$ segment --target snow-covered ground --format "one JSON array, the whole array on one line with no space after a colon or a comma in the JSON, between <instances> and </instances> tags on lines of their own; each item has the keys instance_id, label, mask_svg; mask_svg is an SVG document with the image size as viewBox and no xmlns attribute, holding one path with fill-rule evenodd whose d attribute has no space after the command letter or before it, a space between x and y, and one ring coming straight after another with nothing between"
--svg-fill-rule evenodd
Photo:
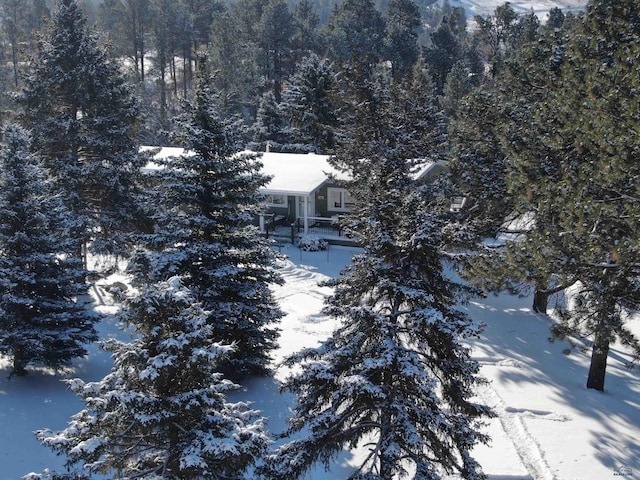
<instances>
[{"instance_id":1,"label":"snow-covered ground","mask_svg":"<svg viewBox=\"0 0 640 480\"><path fill-rule=\"evenodd\" d=\"M546 15L552 8L556 7L560 8L563 12L577 12L584 9L588 0L510 0L509 2L516 13L528 13L532 11L538 15L542 21L546 20ZM494 13L496 7L504 4L506 0L450 0L450 4L454 7L461 6L465 8L468 19L471 19L476 15L486 16Z\"/></svg>"},{"instance_id":2,"label":"snow-covered ground","mask_svg":"<svg viewBox=\"0 0 640 480\"><path fill-rule=\"evenodd\" d=\"M531 313L529 300L502 295L473 302L465 307L472 317L486 323L487 327L482 336L472 342L474 357L482 363L482 373L492 382L478 393L479 397L494 408L497 415L486 427L493 439L491 445L477 449L476 455L491 480L597 480L614 478L640 478L640 371L624 369L622 361L629 355L619 346L612 348L605 393L587 390L585 386L589 357L579 351L567 356L562 351L568 346L562 342L552 344L547 341L549 318ZM0 480L16 480L30 471L40 472L47 467L59 469L64 461L37 442L31 431L42 428L62 429L71 415L82 409L82 403L61 383L62 376L55 376L45 371L32 372L25 378L7 379L8 365L0 359ZM286 283L274 290L286 314L282 326L281 348L276 355L278 359L305 346L312 346L330 334L337 323L319 313L324 299L331 289L318 286L318 282L337 275L356 250L346 247L333 247L327 252L301 252L291 246L281 249L289 258L280 265ZM293 397L278 393L277 384L287 373L280 368L275 379L256 379L248 383L242 396L251 398L269 419L269 427L274 432L282 431ZM92 346L89 357L77 363L69 375L96 381L110 370L110 358ZM327 473L320 466L310 475L309 480L338 480L346 478L354 461L352 454L346 452L337 466ZM108 320L101 325L103 335L118 333L114 320ZM109 296L98 290L104 312L113 312Z\"/></svg>"}]
</instances>

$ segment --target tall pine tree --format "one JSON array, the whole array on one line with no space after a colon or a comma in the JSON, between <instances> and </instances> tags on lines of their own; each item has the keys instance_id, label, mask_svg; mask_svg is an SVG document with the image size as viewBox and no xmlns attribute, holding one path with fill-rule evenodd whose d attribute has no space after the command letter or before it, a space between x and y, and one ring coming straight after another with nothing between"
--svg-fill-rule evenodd
<instances>
[{"instance_id":1,"label":"tall pine tree","mask_svg":"<svg viewBox=\"0 0 640 480\"><path fill-rule=\"evenodd\" d=\"M638 130L637 105L631 101L639 87L635 65L640 57L638 46L640 12L635 2L600 0L589 3L586 14L562 26L564 30L540 29L544 35L514 51L495 79L497 88L491 102L503 112L492 126L487 122L476 122L472 129L499 141L492 143L492 158L508 159L494 172L503 171L507 195L496 200L512 199L514 211L524 219L516 237L510 237L498 254L485 254L478 257L476 276L482 278L488 273L493 286L521 288L519 282L527 282L535 287L534 310L545 312L549 294L571 287L568 304L558 306L559 322L552 330L554 336L562 338L581 338L590 344L592 351L587 387L603 391L608 354L611 343L618 339L631 348L635 359L640 358L640 342L626 326L625 319L638 309L638 259L637 144L634 132ZM486 119L489 108L474 109ZM468 161L473 150L462 147Z\"/></svg>"},{"instance_id":2,"label":"tall pine tree","mask_svg":"<svg viewBox=\"0 0 640 480\"><path fill-rule=\"evenodd\" d=\"M266 60L260 56L265 52L260 44L259 30L262 16L268 3L268 0L238 0L229 4L227 11L214 15L209 53L213 67L216 72L213 81L221 97L220 99L227 116L231 114L241 114L246 121L255 118L259 97L265 90ZM278 39L279 43L285 39ZM273 32L277 37L277 32Z\"/></svg>"},{"instance_id":3,"label":"tall pine tree","mask_svg":"<svg viewBox=\"0 0 640 480\"><path fill-rule=\"evenodd\" d=\"M300 144L304 150L325 154L333 150L334 138L334 130L337 125L336 110L331 98L331 91L336 84L336 72L332 63L327 59L321 59L318 55L312 54L303 59L298 66L295 74L290 77L286 84L279 107L283 117L288 121L289 127L285 132L291 143Z\"/></svg>"},{"instance_id":4,"label":"tall pine tree","mask_svg":"<svg viewBox=\"0 0 640 480\"><path fill-rule=\"evenodd\" d=\"M295 33L295 24L293 16L289 10L287 2L283 0L269 0L264 7L257 29L257 37L260 48L261 71L278 104L281 99L282 82L292 69L292 39Z\"/></svg>"},{"instance_id":5,"label":"tall pine tree","mask_svg":"<svg viewBox=\"0 0 640 480\"><path fill-rule=\"evenodd\" d=\"M342 4L336 7L326 27L330 57L340 65L346 65L359 62L361 68L370 68L381 60L384 45L385 29L385 21L380 12L376 9L372 0L345 0Z\"/></svg>"},{"instance_id":6,"label":"tall pine tree","mask_svg":"<svg viewBox=\"0 0 640 480\"><path fill-rule=\"evenodd\" d=\"M293 14L296 31L292 39L292 44L294 61L297 65L303 58L308 56L313 52L318 53L323 50L323 39L319 30L320 18L315 3L310 0L299 0L296 4Z\"/></svg>"},{"instance_id":7,"label":"tall pine tree","mask_svg":"<svg viewBox=\"0 0 640 480\"><path fill-rule=\"evenodd\" d=\"M44 172L37 157L29 153L29 141L26 133L17 126L8 126L4 132L5 144L0 152L0 265L0 351L13 357L12 375L25 375L28 364L43 365L55 368L66 366L73 359L87 354L84 344L97 340L94 324L99 318L85 302L87 288L84 281L86 273L79 259L72 256L73 244L65 235L71 218Z\"/></svg>"},{"instance_id":8,"label":"tall pine tree","mask_svg":"<svg viewBox=\"0 0 640 480\"><path fill-rule=\"evenodd\" d=\"M51 28L40 43L39 53L18 100L23 108L21 122L33 135L33 150L42 158L46 167L64 194L65 203L79 222L75 235L79 247L92 239L94 250L121 253L126 250L126 237L121 233L135 224L136 210L134 199L135 181L144 162L138 151L136 140L138 122L136 102L117 66L109 62L99 46L97 37L89 31L77 0L61 0L53 15Z\"/></svg>"},{"instance_id":9,"label":"tall pine tree","mask_svg":"<svg viewBox=\"0 0 640 480\"><path fill-rule=\"evenodd\" d=\"M432 185L418 188L412 176L413 156L406 155L422 146L433 160L440 140L436 134L426 145L427 136L407 134L424 128L404 121L406 104L392 97L385 82L378 85L361 83L351 91L352 113L344 139L352 140L335 155L339 166L353 175L348 186L357 203L347 222L365 248L332 284L336 291L328 300L324 311L343 323L320 347L307 349L289 358L286 364L302 368L285 381L284 388L298 395L287 434L302 436L282 446L268 459L264 474L271 479L300 478L318 461L327 465L344 449L359 446L369 452L349 479L386 479L396 478L437 479L444 472L455 472L468 479L484 478L480 468L469 452L474 445L487 439L477 432L478 418L489 413L487 408L472 401L473 387L479 383L478 366L461 340L478 334L478 326L455 306L469 293L465 287L446 278L441 250L447 242ZM438 132L438 125L432 122L431 129ZM413 138L414 146L404 148ZM412 98L405 89L405 100Z\"/></svg>"},{"instance_id":10,"label":"tall pine tree","mask_svg":"<svg viewBox=\"0 0 640 480\"><path fill-rule=\"evenodd\" d=\"M513 294L524 294L534 291L533 310L545 314L550 297L575 281L571 278L561 278L557 275L559 271L547 249L523 248L525 243L532 240L539 227L553 222L554 212L541 203L534 206L531 202L535 191L546 189L559 181L557 165L558 157L543 141L543 137L532 133L540 122L545 123L532 106L551 101L553 88L558 83L558 64L562 62L564 34L559 23L557 29L529 31L535 41L526 42L524 36L492 83L483 85L458 102L457 112L450 122L451 156L449 162L455 194L468 198L467 207L458 212L457 218L472 244L477 241L477 247L469 259L467 278L488 290L506 290ZM530 155L531 162L513 161ZM499 239L494 242L484 242L488 238ZM545 172L545 180L541 180L540 172ZM517 238L516 243L505 240Z\"/></svg>"},{"instance_id":11,"label":"tall pine tree","mask_svg":"<svg viewBox=\"0 0 640 480\"><path fill-rule=\"evenodd\" d=\"M85 408L73 416L65 430L57 433L47 429L35 432L42 443L67 456L67 466L79 465L83 472L109 475L113 478L160 478L170 480L182 480L244 478L244 473L266 449L270 441L263 429L263 420L244 403L228 403L225 395L239 387L222 377L218 369L221 358L227 354L231 347L216 343L214 330L208 322L208 314L181 283L178 277L143 288L140 294L128 301L122 316L123 321L133 327L134 341L126 343L111 339L104 347L113 354L115 364L111 372L101 381L88 383L78 379L68 381L70 387L85 403Z\"/></svg>"},{"instance_id":12,"label":"tall pine tree","mask_svg":"<svg viewBox=\"0 0 640 480\"><path fill-rule=\"evenodd\" d=\"M385 13L386 25L384 43L385 58L391 61L394 78L400 79L415 63L419 56L418 37L420 33L421 21L419 7L411 0L390 0Z\"/></svg>"},{"instance_id":13,"label":"tall pine tree","mask_svg":"<svg viewBox=\"0 0 640 480\"><path fill-rule=\"evenodd\" d=\"M252 126L253 134L253 140L248 146L249 149L255 151L263 151L288 152L293 145L288 145L284 119L274 95L272 91L267 91L260 99L256 120Z\"/></svg>"},{"instance_id":14,"label":"tall pine tree","mask_svg":"<svg viewBox=\"0 0 640 480\"><path fill-rule=\"evenodd\" d=\"M238 374L263 373L267 370L271 351L276 347L277 331L275 324L282 315L270 290L270 284L281 281L274 269L274 253L252 222L259 205L259 189L267 180L260 172L260 164L254 156L238 153L230 135L230 128L218 116L206 61L203 56L199 62L199 79L194 102L188 105L179 125L181 136L177 139L185 148L185 154L165 162L165 168L159 172L155 219L156 231L146 239L161 258L150 275L156 281L178 274L184 277L185 284L209 312L209 321L220 342L235 343L238 347L229 357L228 370Z\"/></svg>"},{"instance_id":15,"label":"tall pine tree","mask_svg":"<svg viewBox=\"0 0 640 480\"><path fill-rule=\"evenodd\" d=\"M576 303L563 310L560 324L553 332L560 337L575 335L588 338L592 345L591 362L587 383L588 388L603 390L609 347L616 338L630 346L636 359L640 357L640 340L625 326L625 319L640 308L637 267L640 211L638 204L638 144L635 132L639 130L638 107L633 100L640 85L636 65L640 60L640 9L634 1L595 0L590 3L584 16L571 31L557 79L546 102L537 102L529 107L536 114L530 128L535 134L508 145L517 169L513 178L520 183L528 182L534 185L525 201L545 220L529 238L527 249L532 253L539 251L549 258L555 274L562 279L573 279L577 287ZM543 163L534 164L534 155L541 150L548 152Z\"/></svg>"}]
</instances>

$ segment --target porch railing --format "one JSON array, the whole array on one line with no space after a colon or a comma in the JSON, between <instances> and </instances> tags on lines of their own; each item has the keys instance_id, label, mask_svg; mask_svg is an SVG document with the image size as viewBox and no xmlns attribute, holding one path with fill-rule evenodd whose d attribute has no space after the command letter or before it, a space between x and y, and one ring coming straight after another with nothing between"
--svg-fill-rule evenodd
<instances>
[{"instance_id":1,"label":"porch railing","mask_svg":"<svg viewBox=\"0 0 640 480\"><path fill-rule=\"evenodd\" d=\"M343 232L337 217L328 218L326 217L307 217L307 232L310 234L322 236L343 236ZM292 234L294 229L296 234L304 233L305 221L304 217L298 217L292 226Z\"/></svg>"}]
</instances>

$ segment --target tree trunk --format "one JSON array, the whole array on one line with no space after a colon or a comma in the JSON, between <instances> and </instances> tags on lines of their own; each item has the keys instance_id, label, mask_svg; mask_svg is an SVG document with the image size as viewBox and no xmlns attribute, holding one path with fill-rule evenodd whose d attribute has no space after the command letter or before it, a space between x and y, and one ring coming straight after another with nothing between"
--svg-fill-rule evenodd
<instances>
[{"instance_id":1,"label":"tree trunk","mask_svg":"<svg viewBox=\"0 0 640 480\"><path fill-rule=\"evenodd\" d=\"M381 479L391 479L391 470L393 465L388 458L386 450L387 447L386 442L391 427L389 418L384 417L381 421L381 427L379 445L379 473Z\"/></svg>"},{"instance_id":2,"label":"tree trunk","mask_svg":"<svg viewBox=\"0 0 640 480\"><path fill-rule=\"evenodd\" d=\"M13 352L13 367L11 372L10 377L14 375L19 376L23 376L27 375L26 367L23 349L20 345L14 347Z\"/></svg>"},{"instance_id":3,"label":"tree trunk","mask_svg":"<svg viewBox=\"0 0 640 480\"><path fill-rule=\"evenodd\" d=\"M168 437L169 435L169 442L168 455L166 463L166 472L169 478L180 478L181 474L180 469L180 463L179 461L180 457L178 447L180 438L179 429L173 421L169 426Z\"/></svg>"},{"instance_id":4,"label":"tree trunk","mask_svg":"<svg viewBox=\"0 0 640 480\"><path fill-rule=\"evenodd\" d=\"M545 290L540 289L536 288L534 293L533 302L532 308L534 312L546 314L548 305L549 293Z\"/></svg>"},{"instance_id":5,"label":"tree trunk","mask_svg":"<svg viewBox=\"0 0 640 480\"><path fill-rule=\"evenodd\" d=\"M596 332L592 352L591 361L587 383L587 388L591 389L595 389L599 391L604 391L605 374L609 349L609 336L600 332Z\"/></svg>"},{"instance_id":6,"label":"tree trunk","mask_svg":"<svg viewBox=\"0 0 640 480\"><path fill-rule=\"evenodd\" d=\"M560 292L568 286L564 284L557 285L553 287L549 288L547 283L540 282L536 282L536 287L534 293L533 303L532 308L534 312L539 313L547 314L548 304L549 298L553 295Z\"/></svg>"}]
</instances>

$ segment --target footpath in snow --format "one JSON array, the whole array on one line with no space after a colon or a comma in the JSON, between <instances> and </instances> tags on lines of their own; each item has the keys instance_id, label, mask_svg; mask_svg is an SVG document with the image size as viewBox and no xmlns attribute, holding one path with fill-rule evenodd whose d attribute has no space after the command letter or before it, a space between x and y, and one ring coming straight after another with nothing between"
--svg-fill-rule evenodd
<instances>
[{"instance_id":1,"label":"footpath in snow","mask_svg":"<svg viewBox=\"0 0 640 480\"><path fill-rule=\"evenodd\" d=\"M627 369L622 365L629 355L619 346L612 347L604 393L587 390L585 384L589 360L588 355L577 351L568 356L562 352L567 346L565 342L548 343L550 318L530 312L530 300L501 295L475 301L464 307L473 318L487 325L481 337L470 341L473 355L481 364L481 373L491 382L477 392L479 400L491 406L498 416L487 422L486 430L492 437L491 445L478 447L475 454L491 480L601 480L640 479L640 371ZM7 380L8 365L6 359L0 358L0 480L16 480L30 472L40 472L47 467L60 470L65 460L39 444L31 432L43 428L61 429L83 405L58 377L45 370L31 372L27 377ZM336 276L357 249L332 246L328 252L302 252L287 245L281 251L287 258L279 263L285 284L273 289L286 315L282 320L280 349L275 354L276 362L301 348L315 345L328 336L338 324L320 313L324 298L332 292L318 283ZM241 398L250 398L269 420L269 427L275 434L283 430L294 398L278 393L278 382L289 372L278 367L275 379L255 379L247 383ZM88 357L76 363L68 376L97 381L109 372L111 362L109 356L92 346ZM320 466L305 480L339 480L347 478L357 459L357 453L346 452L329 473ZM100 325L102 336L120 334L112 317ZM106 294L97 300L105 314L115 310Z\"/></svg>"},{"instance_id":2,"label":"footpath in snow","mask_svg":"<svg viewBox=\"0 0 640 480\"><path fill-rule=\"evenodd\" d=\"M606 392L602 393L585 389L589 355L576 350L568 356L562 352L568 347L566 342L548 342L551 318L533 313L530 308L531 299L500 295L477 300L464 307L472 318L487 324L481 337L470 342L474 358L481 363L481 373L491 382L478 392L479 399L493 408L498 417L488 420L486 430L492 437L491 445L478 447L475 454L491 480L592 480L628 478L640 478L640 371L625 368L623 362L630 357L618 346L613 348L607 374ZM330 334L336 323L318 313L324 296L330 294L329 288L317 286L319 282L336 275L355 250L344 247L331 247L329 252L301 252L293 247L282 250L290 259L281 266L286 283L275 291L287 316L283 319L280 358L301 348L313 345ZM337 471L328 472L318 469L313 475L312 480L344 479L349 463L348 456L344 459L342 476ZM284 427L285 412L273 419ZM280 370L277 375L281 378L287 373Z\"/></svg>"}]
</instances>

